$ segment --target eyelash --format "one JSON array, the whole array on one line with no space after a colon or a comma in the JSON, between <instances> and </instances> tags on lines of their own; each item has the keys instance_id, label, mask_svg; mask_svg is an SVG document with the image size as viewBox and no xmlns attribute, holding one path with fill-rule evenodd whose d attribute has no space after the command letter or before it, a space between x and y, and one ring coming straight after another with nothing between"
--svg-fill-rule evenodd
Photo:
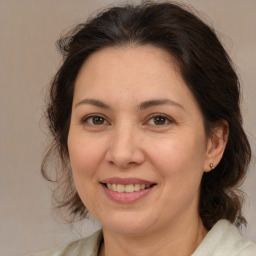
<instances>
[{"instance_id":1,"label":"eyelash","mask_svg":"<svg viewBox=\"0 0 256 256\"><path fill-rule=\"evenodd\" d=\"M165 123L162 125L151 124L151 126L158 126L160 127L168 125L175 122L174 121L173 119L172 119L168 116L164 114L158 113L153 113L155 114L151 114L149 117L149 119L147 119L147 123L152 119L157 118L161 118L165 120L165 122L169 122L167 124Z\"/></svg>"},{"instance_id":2,"label":"eyelash","mask_svg":"<svg viewBox=\"0 0 256 256\"><path fill-rule=\"evenodd\" d=\"M93 127L94 125L95 127L98 126L107 125L111 123L105 118L105 117L100 114L92 114L85 117L81 120L81 124L87 124ZM143 123L149 123L150 120L156 118L160 118L164 119L164 124L157 125L155 124L148 124L151 126L158 127L156 126L162 127L168 125L175 122L175 121L168 116L164 114L159 113L155 113L153 114L152 114L148 117L146 122ZM89 121L91 118L93 123L93 118L101 118L104 123L99 125L95 124L89 123ZM105 121L106 122L108 123L106 125Z\"/></svg>"},{"instance_id":3,"label":"eyelash","mask_svg":"<svg viewBox=\"0 0 256 256\"><path fill-rule=\"evenodd\" d=\"M103 119L104 122L108 122L109 123L105 117L99 114L93 114L89 115L85 117L81 120L81 124L86 124L86 123L90 125L91 126L99 126L101 125L91 124L87 121L91 119L93 120L93 118L98 118ZM107 125L105 124L100 124L103 125Z\"/></svg>"}]
</instances>

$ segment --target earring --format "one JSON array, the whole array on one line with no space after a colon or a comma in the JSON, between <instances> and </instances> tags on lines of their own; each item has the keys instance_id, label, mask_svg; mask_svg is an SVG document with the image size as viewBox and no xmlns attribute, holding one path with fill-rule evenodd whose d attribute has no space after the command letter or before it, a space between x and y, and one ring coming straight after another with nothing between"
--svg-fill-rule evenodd
<instances>
[{"instance_id":1,"label":"earring","mask_svg":"<svg viewBox=\"0 0 256 256\"><path fill-rule=\"evenodd\" d=\"M213 163L210 163L209 165L212 170L213 167Z\"/></svg>"}]
</instances>

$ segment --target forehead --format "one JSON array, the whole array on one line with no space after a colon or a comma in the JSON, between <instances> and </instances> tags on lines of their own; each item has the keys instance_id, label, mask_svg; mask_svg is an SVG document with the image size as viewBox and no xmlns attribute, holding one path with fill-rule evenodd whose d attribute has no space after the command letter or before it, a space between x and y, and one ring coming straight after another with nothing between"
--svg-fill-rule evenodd
<instances>
[{"instance_id":1,"label":"forehead","mask_svg":"<svg viewBox=\"0 0 256 256\"><path fill-rule=\"evenodd\" d=\"M176 102L184 108L188 116L194 116L202 120L201 110L193 94L183 80L176 63L171 55L166 51L156 47L148 46L111 47L100 50L92 54L83 64L76 80L75 85L74 99L73 104L75 105L79 102L85 99L91 99L103 102L111 108L120 111L128 111L133 110L142 103L154 100L160 100L164 99Z\"/></svg>"},{"instance_id":2,"label":"forehead","mask_svg":"<svg viewBox=\"0 0 256 256\"><path fill-rule=\"evenodd\" d=\"M172 84L184 84L183 80L180 74L178 66L172 56L167 51L150 45L139 46L134 45L130 46L124 46L103 48L89 56L82 66L75 83L75 87L83 85L84 89L100 89L108 88L109 86L118 84L119 88L127 88L133 86L137 87L137 89L147 86L152 90L156 87L159 91L162 84L166 82L166 84L172 80L177 80Z\"/></svg>"}]
</instances>

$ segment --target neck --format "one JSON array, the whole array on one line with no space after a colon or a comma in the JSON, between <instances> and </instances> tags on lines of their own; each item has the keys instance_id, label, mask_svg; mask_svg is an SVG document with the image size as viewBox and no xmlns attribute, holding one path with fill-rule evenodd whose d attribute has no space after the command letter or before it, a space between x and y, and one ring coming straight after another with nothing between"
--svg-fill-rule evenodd
<instances>
[{"instance_id":1,"label":"neck","mask_svg":"<svg viewBox=\"0 0 256 256\"><path fill-rule=\"evenodd\" d=\"M168 255L177 256L188 256L192 254L196 249L206 235L207 231L203 225L199 217L192 220L184 221L184 219L182 223L176 221L175 224L170 227L166 228L162 228L158 231L150 232L146 232L142 234L138 235L122 235L113 233L103 228L104 242L102 245L99 256L110 256L114 255L135 256L148 256L152 255L157 256L164 256Z\"/></svg>"}]
</instances>

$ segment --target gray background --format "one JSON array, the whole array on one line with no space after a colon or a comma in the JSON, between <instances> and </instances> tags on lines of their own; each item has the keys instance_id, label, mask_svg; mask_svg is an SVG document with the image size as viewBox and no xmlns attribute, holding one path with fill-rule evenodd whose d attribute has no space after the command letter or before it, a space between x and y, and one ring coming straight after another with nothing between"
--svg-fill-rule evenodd
<instances>
[{"instance_id":1,"label":"gray background","mask_svg":"<svg viewBox=\"0 0 256 256\"><path fill-rule=\"evenodd\" d=\"M91 220L86 223L77 223L72 227L61 222L52 214L49 184L40 176L40 164L46 143L46 128L41 119L47 85L60 63L60 57L55 49L55 42L63 31L84 20L89 14L115 1L99 0L0 0L0 121L0 198L1 202L0 217L0 255L11 256L20 256L36 251L54 247L92 232L98 228L98 224ZM193 0L184 2L188 2L201 12L201 17L214 26L234 62L241 80L243 91L243 103L244 125L253 149L253 160L245 186L245 190L250 200L245 207L246 216L249 224L247 229L242 230L245 236L256 242L256 193L255 189L256 119L255 113L256 79L256 27L256 0L251 0Z\"/></svg>"}]
</instances>

